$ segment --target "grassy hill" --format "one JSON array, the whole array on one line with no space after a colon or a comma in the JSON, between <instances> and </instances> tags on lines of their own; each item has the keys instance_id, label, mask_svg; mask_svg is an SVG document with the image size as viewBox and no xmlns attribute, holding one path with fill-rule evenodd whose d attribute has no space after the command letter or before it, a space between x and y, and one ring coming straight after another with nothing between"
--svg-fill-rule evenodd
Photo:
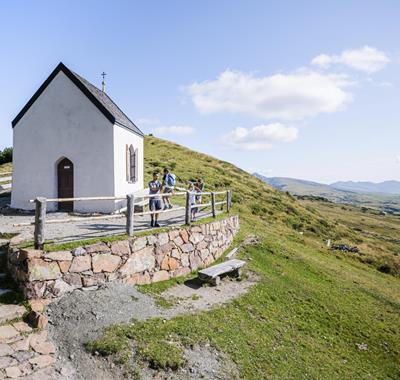
<instances>
[{"instance_id":1,"label":"grassy hill","mask_svg":"<svg viewBox=\"0 0 400 380\"><path fill-rule=\"evenodd\" d=\"M233 192L233 212L240 215L241 228L236 244L250 234L256 234L261 240L260 244L243 249L240 255L248 260L248 268L258 273L261 280L248 294L229 304L206 312L178 317L168 321L156 319L108 328L100 338L89 345L91 349L105 355L112 355L117 362L129 363L128 358L135 352L136 358L149 362L153 367L174 368L182 364L182 346L206 343L227 354L238 367L242 377L246 379L304 379L394 379L400 377L400 303L399 257L398 244L383 245L380 235L385 235L388 227L379 215L369 215L363 225L381 223L380 229L370 229L367 236L356 230L358 215L351 210L318 211L319 204L301 203L289 194L280 192L229 163L190 150L175 144L152 137L145 137L145 169L147 179L153 170L169 165L182 183L198 175L203 176L208 188L231 188ZM371 260L330 251L326 247L326 239L360 245L362 253ZM171 285L172 281L150 285L152 292L158 292ZM377 271L378 263L388 263L394 276ZM399 226L395 218L391 227L391 236L399 236ZM351 214L354 218L354 227L345 222ZM380 245L385 252L375 251Z\"/></svg>"},{"instance_id":2,"label":"grassy hill","mask_svg":"<svg viewBox=\"0 0 400 380\"><path fill-rule=\"evenodd\" d=\"M275 177L269 178L255 173L256 176L280 191L287 191L295 195L305 196L322 197L337 203L345 203L378 209L383 211L400 215L400 195L395 195L381 194L353 191L337 188L332 185L327 185L315 182L292 178L282 177Z\"/></svg>"}]
</instances>

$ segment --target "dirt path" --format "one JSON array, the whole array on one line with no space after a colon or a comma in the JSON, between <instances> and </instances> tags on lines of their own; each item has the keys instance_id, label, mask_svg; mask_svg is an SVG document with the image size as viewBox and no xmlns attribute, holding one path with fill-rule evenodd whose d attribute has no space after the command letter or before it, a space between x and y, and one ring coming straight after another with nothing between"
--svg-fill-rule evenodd
<instances>
[{"instance_id":1,"label":"dirt path","mask_svg":"<svg viewBox=\"0 0 400 380\"><path fill-rule=\"evenodd\" d=\"M242 281L225 279L218 288L206 286L201 288L196 281L190 281L186 284L178 285L165 292L162 296L176 304L172 307L167 309L158 306L152 297L142 293L132 286L116 283L110 283L95 291L76 291L70 295L61 299L49 307L47 313L52 324L49 329L50 337L58 346L58 359L56 365L58 369L68 370L70 379L85 379L89 378L104 379L113 379L122 377L117 367L113 368L107 360L93 356L85 351L83 344L99 336L106 326L119 323L126 323L133 319L143 320L153 317L158 317L169 319L181 314L205 310L229 301L245 293L257 280L251 273L248 278ZM189 362L192 366L191 372L183 371L177 378L199 378L200 374L204 378L220 378L216 375L221 365L219 360L215 363L216 356L212 351L203 349L199 351L214 358L214 362L210 359L206 369L199 359L202 355L195 349L185 353ZM142 377L148 379L161 375L145 370ZM162 378L171 378L165 374Z\"/></svg>"}]
</instances>

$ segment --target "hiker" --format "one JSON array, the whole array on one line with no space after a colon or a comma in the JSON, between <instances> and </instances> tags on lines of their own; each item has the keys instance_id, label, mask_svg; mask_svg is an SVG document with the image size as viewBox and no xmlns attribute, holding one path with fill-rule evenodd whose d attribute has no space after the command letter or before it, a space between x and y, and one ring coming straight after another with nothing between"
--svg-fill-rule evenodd
<instances>
[{"instance_id":1,"label":"hiker","mask_svg":"<svg viewBox=\"0 0 400 380\"><path fill-rule=\"evenodd\" d=\"M201 193L204 191L204 184L205 186L203 179L200 177L198 177L195 184L194 184L196 192ZM197 203L201 203L202 199L202 195L201 194L196 196L196 201Z\"/></svg>"},{"instance_id":2,"label":"hiker","mask_svg":"<svg viewBox=\"0 0 400 380\"><path fill-rule=\"evenodd\" d=\"M160 193L161 193L162 185L158 178L159 178L159 176L158 172L154 172L153 175L153 180L148 183L149 189L149 194L151 195L155 195L154 197L150 197L149 200L149 207L150 211L158 211L162 209ZM158 223L158 218L159 214L157 213L152 213L151 216L151 227L161 227Z\"/></svg>"},{"instance_id":3,"label":"hiker","mask_svg":"<svg viewBox=\"0 0 400 380\"><path fill-rule=\"evenodd\" d=\"M164 172L163 181L162 185L164 194L172 194L176 183L176 176L172 173L170 172L168 168L164 168ZM173 207L170 200L171 196L164 196L163 198L164 206L164 210L169 209Z\"/></svg>"},{"instance_id":4,"label":"hiker","mask_svg":"<svg viewBox=\"0 0 400 380\"><path fill-rule=\"evenodd\" d=\"M189 189L188 187L189 193L189 203L191 207L191 221L195 221L196 217L196 212L197 214L198 208L197 207L193 207L196 203L196 188L194 183L193 182L189 182Z\"/></svg>"}]
</instances>

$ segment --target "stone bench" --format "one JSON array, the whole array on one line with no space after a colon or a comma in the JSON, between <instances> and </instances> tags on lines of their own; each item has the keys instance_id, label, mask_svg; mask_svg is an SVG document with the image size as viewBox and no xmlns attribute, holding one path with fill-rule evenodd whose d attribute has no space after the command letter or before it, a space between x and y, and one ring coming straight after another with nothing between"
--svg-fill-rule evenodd
<instances>
[{"instance_id":1,"label":"stone bench","mask_svg":"<svg viewBox=\"0 0 400 380\"><path fill-rule=\"evenodd\" d=\"M199 271L198 276L201 281L210 283L215 286L219 285L220 281L220 277L225 274L231 275L235 277L240 277L240 269L247 263L244 261L236 259L232 259L224 262Z\"/></svg>"}]
</instances>

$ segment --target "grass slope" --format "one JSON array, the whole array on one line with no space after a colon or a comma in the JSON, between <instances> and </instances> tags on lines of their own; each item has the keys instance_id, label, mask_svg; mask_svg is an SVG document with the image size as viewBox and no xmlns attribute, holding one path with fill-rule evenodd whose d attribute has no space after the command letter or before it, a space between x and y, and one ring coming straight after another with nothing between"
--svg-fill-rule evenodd
<instances>
[{"instance_id":1,"label":"grass slope","mask_svg":"<svg viewBox=\"0 0 400 380\"><path fill-rule=\"evenodd\" d=\"M296 379L303 378L326 379L395 379L400 377L400 278L381 273L357 260L326 250L324 240L328 238L357 241L358 232L338 221L323 216L313 206L301 204L289 195L277 191L230 164L162 140L146 136L146 175L167 163L183 182L198 174L203 176L209 188L231 187L234 195L234 212L240 213L241 229L234 243L238 243L249 234L256 234L263 240L260 245L247 247L240 255L248 259L248 267L260 274L261 280L249 293L229 304L211 311L179 317L168 321L156 319L108 328L99 339L88 344L88 349L104 355L113 355L116 361L125 362L134 352L137 357L154 367L175 368L183 364L182 346L207 342L227 354L237 365L242 377L246 379ZM153 285L153 292L160 292L164 287Z\"/></svg>"}]
</instances>

